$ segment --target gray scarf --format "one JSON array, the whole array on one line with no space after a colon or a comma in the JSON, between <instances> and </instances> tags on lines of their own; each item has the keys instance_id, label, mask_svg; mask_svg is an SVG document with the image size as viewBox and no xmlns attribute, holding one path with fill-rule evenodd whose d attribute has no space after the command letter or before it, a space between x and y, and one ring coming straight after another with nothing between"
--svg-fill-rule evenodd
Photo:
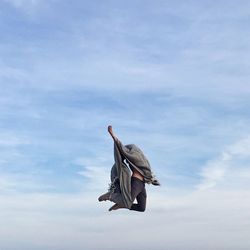
<instances>
[{"instance_id":1,"label":"gray scarf","mask_svg":"<svg viewBox=\"0 0 250 250\"><path fill-rule=\"evenodd\" d=\"M111 192L112 190L111 200L116 203L120 204L126 207L126 208L130 208L133 202L131 198L131 172L130 168L134 168L143 176L146 183L156 185L161 185L158 181L154 176L151 169L149 162L143 153L137 146L133 144L126 145L124 146L117 138L114 143L114 157L115 163L111 170Z\"/></svg>"}]
</instances>

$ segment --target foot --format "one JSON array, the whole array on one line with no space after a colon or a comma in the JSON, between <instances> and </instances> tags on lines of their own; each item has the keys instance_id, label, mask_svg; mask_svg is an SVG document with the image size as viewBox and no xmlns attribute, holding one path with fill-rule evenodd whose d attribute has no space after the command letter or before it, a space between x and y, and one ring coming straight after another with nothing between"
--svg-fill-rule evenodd
<instances>
[{"instance_id":1,"label":"foot","mask_svg":"<svg viewBox=\"0 0 250 250\"><path fill-rule=\"evenodd\" d=\"M116 210L121 208L125 208L125 207L119 204L114 204L113 206L109 208L109 211Z\"/></svg>"},{"instance_id":2,"label":"foot","mask_svg":"<svg viewBox=\"0 0 250 250\"><path fill-rule=\"evenodd\" d=\"M101 201L111 200L110 199L111 192L108 192L104 194L99 197L98 200L98 201L102 202Z\"/></svg>"}]
</instances>

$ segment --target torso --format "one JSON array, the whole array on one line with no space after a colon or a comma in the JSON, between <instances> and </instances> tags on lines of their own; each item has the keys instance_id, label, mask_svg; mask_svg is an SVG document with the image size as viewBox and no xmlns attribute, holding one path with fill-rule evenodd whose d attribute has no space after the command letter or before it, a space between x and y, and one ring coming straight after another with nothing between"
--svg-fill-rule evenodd
<instances>
[{"instance_id":1,"label":"torso","mask_svg":"<svg viewBox=\"0 0 250 250\"><path fill-rule=\"evenodd\" d=\"M137 178L142 181L144 182L144 176L137 170L132 166L130 165L132 164L128 164L132 172L132 176L130 177L134 177Z\"/></svg>"},{"instance_id":2,"label":"torso","mask_svg":"<svg viewBox=\"0 0 250 250\"><path fill-rule=\"evenodd\" d=\"M137 170L133 169L132 172L133 170L132 177L135 177L141 180L142 181L144 181L144 178Z\"/></svg>"}]
</instances>

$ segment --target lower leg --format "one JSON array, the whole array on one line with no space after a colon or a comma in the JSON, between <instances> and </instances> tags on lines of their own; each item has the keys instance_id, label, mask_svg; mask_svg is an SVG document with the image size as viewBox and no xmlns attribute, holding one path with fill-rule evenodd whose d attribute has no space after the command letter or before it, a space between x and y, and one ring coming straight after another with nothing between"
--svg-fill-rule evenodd
<instances>
[{"instance_id":1,"label":"lower leg","mask_svg":"<svg viewBox=\"0 0 250 250\"><path fill-rule=\"evenodd\" d=\"M129 209L132 210L140 212L144 212L146 209L146 207L145 206L141 206L141 204L132 204L131 208Z\"/></svg>"},{"instance_id":2,"label":"lower leg","mask_svg":"<svg viewBox=\"0 0 250 250\"><path fill-rule=\"evenodd\" d=\"M132 210L138 211L140 212L144 212L146 208L146 197L147 199L146 189L144 188L141 193L140 192L136 198L137 202L137 204L132 204L131 208L129 209Z\"/></svg>"}]
</instances>

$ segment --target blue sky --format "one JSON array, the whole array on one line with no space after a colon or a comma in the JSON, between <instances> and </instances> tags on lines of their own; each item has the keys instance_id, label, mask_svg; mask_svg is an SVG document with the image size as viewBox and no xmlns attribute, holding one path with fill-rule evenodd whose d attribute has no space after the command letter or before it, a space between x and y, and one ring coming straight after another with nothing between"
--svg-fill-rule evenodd
<instances>
[{"instance_id":1,"label":"blue sky","mask_svg":"<svg viewBox=\"0 0 250 250\"><path fill-rule=\"evenodd\" d=\"M250 2L242 0L236 1L167 1L117 1L1 0L0 6L0 137L0 214L2 222L0 228L0 249L30 249L34 250L59 249L117 249L114 242L122 243L121 249L174 249L178 250L195 249L249 249L250 211L249 189L250 169L250 87L249 83L250 51ZM112 124L118 136L125 144L134 143L141 147L149 159L153 170L162 183L161 187L147 186L148 203L146 213L134 213L124 210L108 213L109 203L99 204L96 197L107 190L110 170L113 163L113 143L106 130L108 124ZM114 240L110 241L110 233Z\"/></svg>"}]
</instances>

